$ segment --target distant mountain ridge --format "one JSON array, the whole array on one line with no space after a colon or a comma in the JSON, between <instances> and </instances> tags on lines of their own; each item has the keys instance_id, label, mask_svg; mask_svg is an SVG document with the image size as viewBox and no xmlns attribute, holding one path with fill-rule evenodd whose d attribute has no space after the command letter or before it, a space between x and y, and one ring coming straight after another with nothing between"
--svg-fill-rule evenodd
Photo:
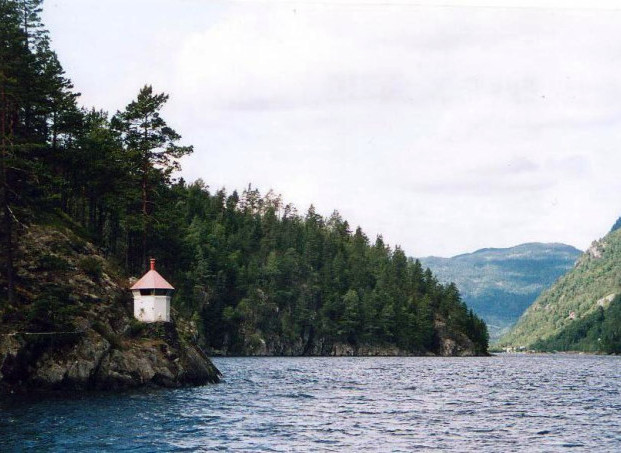
<instances>
[{"instance_id":1,"label":"distant mountain ridge","mask_svg":"<svg viewBox=\"0 0 621 453\"><path fill-rule=\"evenodd\" d=\"M500 345L545 351L556 350L567 350L621 352L621 229L613 227L610 233L598 241L594 241L589 249L579 258L574 267L549 288L545 290L525 312L511 331L500 340Z\"/></svg>"},{"instance_id":2,"label":"distant mountain ridge","mask_svg":"<svg viewBox=\"0 0 621 453\"><path fill-rule=\"evenodd\" d=\"M465 302L471 308L488 323L491 339L498 338L514 324L527 307L531 305L540 293L571 268L581 252L573 246L560 243L539 243L533 242L506 248L484 248L471 253L461 254L450 258L432 257L419 258L423 267L429 267L441 282L454 282L459 289Z\"/></svg>"}]
</instances>

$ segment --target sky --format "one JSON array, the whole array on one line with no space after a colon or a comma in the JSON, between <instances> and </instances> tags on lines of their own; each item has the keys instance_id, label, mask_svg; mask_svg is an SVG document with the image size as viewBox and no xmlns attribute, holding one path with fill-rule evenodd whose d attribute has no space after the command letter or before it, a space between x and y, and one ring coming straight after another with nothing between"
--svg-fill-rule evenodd
<instances>
[{"instance_id":1,"label":"sky","mask_svg":"<svg viewBox=\"0 0 621 453\"><path fill-rule=\"evenodd\" d=\"M413 1L333 0L329 1L107 0L45 0L43 18L63 66L81 95L80 104L110 111L122 110L146 83L171 96L162 116L196 151L182 160L182 176L189 182L201 177L211 189L243 190L250 183L264 193L271 189L305 213L311 203L325 217L337 209L353 228L360 225L372 241L378 233L391 245L400 245L409 256L450 256L487 247L507 247L526 242L562 242L584 249L607 232L621 213L621 10L608 1Z\"/></svg>"}]
</instances>

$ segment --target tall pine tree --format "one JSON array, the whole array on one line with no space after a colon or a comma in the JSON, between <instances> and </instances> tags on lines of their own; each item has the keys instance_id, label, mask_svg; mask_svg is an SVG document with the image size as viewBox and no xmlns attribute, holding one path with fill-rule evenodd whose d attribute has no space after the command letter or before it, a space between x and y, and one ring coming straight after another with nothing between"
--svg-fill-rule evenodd
<instances>
[{"instance_id":1,"label":"tall pine tree","mask_svg":"<svg viewBox=\"0 0 621 453\"><path fill-rule=\"evenodd\" d=\"M155 207L153 188L158 184L169 182L172 172L179 169L178 159L185 155L190 154L193 150L192 146L180 146L176 143L182 138L176 131L169 127L160 115L160 111L170 97L163 93L155 94L151 85L145 85L138 94L137 99L128 104L123 112L118 112L112 119L112 125L121 135L127 153L127 157L135 172L134 176L140 186L141 194L140 219L137 224L141 238L141 265L146 267L148 250L148 239L150 227L150 219Z\"/></svg>"}]
</instances>

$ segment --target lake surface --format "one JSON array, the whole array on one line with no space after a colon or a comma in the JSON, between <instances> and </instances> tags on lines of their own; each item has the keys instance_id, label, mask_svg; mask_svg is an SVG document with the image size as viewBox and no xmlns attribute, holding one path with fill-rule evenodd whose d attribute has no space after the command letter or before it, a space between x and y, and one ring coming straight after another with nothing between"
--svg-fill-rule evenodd
<instances>
[{"instance_id":1,"label":"lake surface","mask_svg":"<svg viewBox=\"0 0 621 453\"><path fill-rule=\"evenodd\" d=\"M11 398L0 402L0 451L195 451L199 450L282 451L389 451L440 450L492 452L511 451L621 451L621 357L578 355L500 355L488 358L223 358L213 360L226 377L222 384L189 389L164 390L36 399Z\"/></svg>"}]
</instances>

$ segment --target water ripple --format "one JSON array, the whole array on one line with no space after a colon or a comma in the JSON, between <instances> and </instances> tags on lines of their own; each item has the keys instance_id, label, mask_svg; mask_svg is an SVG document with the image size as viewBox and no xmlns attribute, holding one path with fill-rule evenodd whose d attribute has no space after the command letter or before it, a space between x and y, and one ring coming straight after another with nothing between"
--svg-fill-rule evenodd
<instances>
[{"instance_id":1,"label":"water ripple","mask_svg":"<svg viewBox=\"0 0 621 453\"><path fill-rule=\"evenodd\" d=\"M441 450L490 452L503 451L621 451L621 357L557 355L533 356L502 355L490 358L227 358L214 361L227 378L219 385L188 389L133 392L114 394L97 393L66 398L12 398L0 401L0 451L128 451L141 452L164 451L333 451L356 450L383 451Z\"/></svg>"}]
</instances>

